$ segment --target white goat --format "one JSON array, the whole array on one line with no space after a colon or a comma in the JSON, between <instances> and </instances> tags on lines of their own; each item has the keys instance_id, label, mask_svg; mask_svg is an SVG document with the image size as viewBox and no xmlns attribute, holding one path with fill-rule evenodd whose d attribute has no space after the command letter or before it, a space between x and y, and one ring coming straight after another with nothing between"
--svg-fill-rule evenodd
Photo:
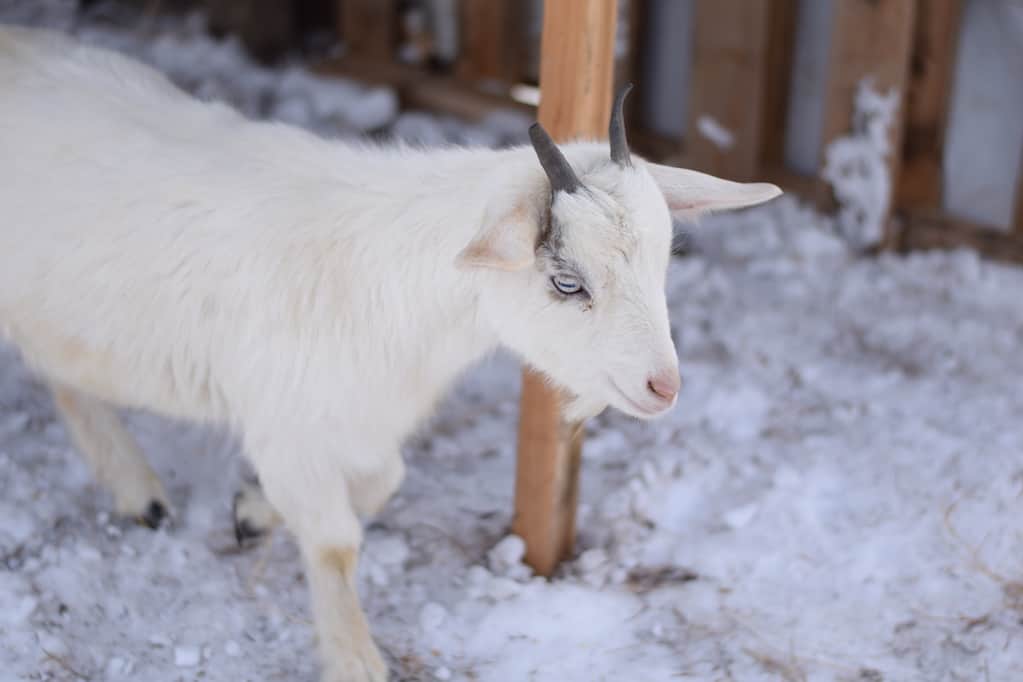
<instances>
[{"instance_id":1,"label":"white goat","mask_svg":"<svg viewBox=\"0 0 1023 682\"><path fill-rule=\"evenodd\" d=\"M462 370L501 344L576 396L572 418L594 414L608 404L637 417L653 417L672 406L680 384L663 291L672 229L669 208L682 216L760 203L780 194L771 184L742 185L629 157L617 101L610 156L606 143L571 143L561 152L537 125L531 131L533 146L498 151L378 149L325 140L281 124L249 122L224 105L192 100L147 66L53 33L0 27L0 328L50 386L77 446L114 495L119 512L157 524L169 507L163 487L116 416L113 406L144 408L172 416L227 424L239 435L270 502L296 536L306 566L326 680L384 680L388 674L358 602L354 579L361 536L359 516L376 512L398 487L404 471L398 447Z\"/></svg>"}]
</instances>

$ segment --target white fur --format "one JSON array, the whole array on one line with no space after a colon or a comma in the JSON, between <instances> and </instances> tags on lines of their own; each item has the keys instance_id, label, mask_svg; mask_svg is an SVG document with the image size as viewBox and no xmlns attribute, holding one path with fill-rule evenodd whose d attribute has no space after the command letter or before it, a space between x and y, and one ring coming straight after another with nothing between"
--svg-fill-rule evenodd
<instances>
[{"instance_id":1,"label":"white fur","mask_svg":"<svg viewBox=\"0 0 1023 682\"><path fill-rule=\"evenodd\" d=\"M575 261L592 293L592 301L552 295L550 258L535 246L550 203L548 184L532 151L376 149L326 141L285 125L249 122L222 104L200 103L182 94L156 72L123 57L47 33L0 27L0 327L41 375L69 396L92 419L68 417L84 450L117 445L117 457L92 456L101 479L132 469L138 482L111 483L123 512L146 501L116 488L148 485L152 496L164 495L141 466L116 464L141 454L100 409L101 403L150 409L167 415L228 424L241 436L270 501L296 535L306 561L327 680L380 680L387 675L358 605L353 579L361 532L357 514L374 513L398 487L402 476L401 441L426 417L448 385L469 365L502 343L581 398L575 417L611 405L645 418L671 407L646 389L649 376L677 370L663 292L671 229L664 191L673 207L687 212L760 203L778 192L771 186L742 186L637 160L630 170L609 163L605 143L574 143L564 148L587 190L557 197L551 210L564 233L561 255Z\"/></svg>"}]
</instances>

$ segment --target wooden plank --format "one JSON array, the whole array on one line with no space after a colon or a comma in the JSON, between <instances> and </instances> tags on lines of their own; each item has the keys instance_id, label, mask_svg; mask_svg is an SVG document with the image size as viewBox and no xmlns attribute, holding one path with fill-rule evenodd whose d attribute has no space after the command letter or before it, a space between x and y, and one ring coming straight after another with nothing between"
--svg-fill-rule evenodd
<instances>
[{"instance_id":1,"label":"wooden plank","mask_svg":"<svg viewBox=\"0 0 1023 682\"><path fill-rule=\"evenodd\" d=\"M523 79L520 48L524 39L522 4L511 0L460 0L459 7L461 27L461 47L456 69L456 76L469 80L494 80L513 85Z\"/></svg>"},{"instance_id":2,"label":"wooden plank","mask_svg":"<svg viewBox=\"0 0 1023 682\"><path fill-rule=\"evenodd\" d=\"M761 146L759 160L761 167L779 166L784 163L785 138L793 61L793 54L796 30L797 0L770 0L767 12L768 31L766 61L766 66L760 136Z\"/></svg>"},{"instance_id":3,"label":"wooden plank","mask_svg":"<svg viewBox=\"0 0 1023 682\"><path fill-rule=\"evenodd\" d=\"M523 376L513 530L526 541L526 562L540 575L550 576L560 560L569 556L573 546L582 430L580 424L565 424L561 411L564 397L549 387L544 379L527 370ZM616 19L616 0L560 0L544 3L541 49L539 120L556 140L563 141L578 137L605 138L611 105Z\"/></svg>"},{"instance_id":4,"label":"wooden plank","mask_svg":"<svg viewBox=\"0 0 1023 682\"><path fill-rule=\"evenodd\" d=\"M821 152L822 168L828 144L852 131L855 95L860 82L867 77L873 79L874 87L884 91L894 87L900 91L903 111L909 76L909 64L913 38L913 26L916 3L908 0L842 0L835 3L825 100ZM889 158L890 177L897 178L900 170L901 147L904 116L898 115L890 132L892 153ZM830 191L823 189L822 196L825 205L830 204Z\"/></svg>"},{"instance_id":5,"label":"wooden plank","mask_svg":"<svg viewBox=\"0 0 1023 682\"><path fill-rule=\"evenodd\" d=\"M556 3L546 3L544 8L540 74L541 96L539 120L556 140L562 141L577 136L605 138L613 95L612 87L614 43L616 20L616 0L564 0Z\"/></svg>"},{"instance_id":6,"label":"wooden plank","mask_svg":"<svg viewBox=\"0 0 1023 682\"><path fill-rule=\"evenodd\" d=\"M765 0L697 0L694 15L695 22L690 102L685 144L687 164L702 171L741 181L752 180L756 174L762 139L768 68L769 1ZM731 137L731 142L722 142L704 131L715 124Z\"/></svg>"},{"instance_id":7,"label":"wooden plank","mask_svg":"<svg viewBox=\"0 0 1023 682\"><path fill-rule=\"evenodd\" d=\"M625 108L626 123L630 131L635 128L631 125L637 117L642 96L639 90L642 86L642 33L648 10L646 0L618 0L618 17L616 31L623 40L623 49L618 50L615 56L613 88L616 93L629 82L633 85L633 91L626 101Z\"/></svg>"},{"instance_id":8,"label":"wooden plank","mask_svg":"<svg viewBox=\"0 0 1023 682\"><path fill-rule=\"evenodd\" d=\"M339 18L340 22L340 34L345 45L347 54L385 61L392 61L395 52L398 32L398 21L396 0L340 0Z\"/></svg>"},{"instance_id":9,"label":"wooden plank","mask_svg":"<svg viewBox=\"0 0 1023 682\"><path fill-rule=\"evenodd\" d=\"M575 518L578 496L578 472L581 460L582 432L581 425L565 423L561 410L564 396L550 387L542 375L526 369L523 374L518 441L513 532L524 539L526 546L525 561L540 575L551 576L560 561L570 555L574 542Z\"/></svg>"},{"instance_id":10,"label":"wooden plank","mask_svg":"<svg viewBox=\"0 0 1023 682\"><path fill-rule=\"evenodd\" d=\"M992 226L980 225L934 212L909 213L903 218L904 224L901 235L900 248L904 251L935 249L944 249L967 248L974 249L984 257L1007 262L1023 264L1023 233L1005 233Z\"/></svg>"},{"instance_id":11,"label":"wooden plank","mask_svg":"<svg viewBox=\"0 0 1023 682\"><path fill-rule=\"evenodd\" d=\"M906 126L904 136L902 170L898 177L896 203L900 208L939 209L942 205L944 138L951 96L962 8L962 0L918 0L906 108Z\"/></svg>"},{"instance_id":12,"label":"wooden plank","mask_svg":"<svg viewBox=\"0 0 1023 682\"><path fill-rule=\"evenodd\" d=\"M394 62L383 62L355 57L345 57L323 62L313 67L318 74L342 76L373 85L386 85L396 90L403 108L433 111L476 121L499 108L513 109L534 116L536 112L535 107L513 100L506 90L493 88L483 91L470 84L451 77L429 74L420 68Z\"/></svg>"},{"instance_id":13,"label":"wooden plank","mask_svg":"<svg viewBox=\"0 0 1023 682\"><path fill-rule=\"evenodd\" d=\"M634 89L625 103L625 112L630 148L648 160L671 165L681 165L683 161L683 146L681 138L657 133L644 127L642 118L645 87L650 87L643 76L645 69L643 52L650 14L649 0L627 0L625 15L629 24L625 27L628 37L627 52L616 60L614 81L616 93L626 84L632 82ZM624 16L620 10L619 18ZM619 0L619 9L623 3ZM623 30L619 25L619 33Z\"/></svg>"}]
</instances>

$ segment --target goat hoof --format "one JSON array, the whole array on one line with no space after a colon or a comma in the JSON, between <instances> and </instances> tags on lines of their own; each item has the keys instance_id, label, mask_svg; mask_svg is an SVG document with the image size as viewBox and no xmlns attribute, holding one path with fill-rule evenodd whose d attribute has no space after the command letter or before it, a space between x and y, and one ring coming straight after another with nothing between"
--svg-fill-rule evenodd
<instances>
[{"instance_id":1,"label":"goat hoof","mask_svg":"<svg viewBox=\"0 0 1023 682\"><path fill-rule=\"evenodd\" d=\"M280 522L280 518L277 513L267 500L258 484L247 483L234 495L232 507L232 515L236 540L240 548L245 548L252 545L268 536Z\"/></svg>"},{"instance_id":2,"label":"goat hoof","mask_svg":"<svg viewBox=\"0 0 1023 682\"><path fill-rule=\"evenodd\" d=\"M156 530L169 523L169 514L165 505L161 502L157 500L153 500L149 504L144 512L136 518L138 523L151 529Z\"/></svg>"},{"instance_id":3,"label":"goat hoof","mask_svg":"<svg viewBox=\"0 0 1023 682\"><path fill-rule=\"evenodd\" d=\"M243 548L254 544L266 535L266 530L256 527L247 519L236 519L234 525L235 537L239 547Z\"/></svg>"},{"instance_id":4,"label":"goat hoof","mask_svg":"<svg viewBox=\"0 0 1023 682\"><path fill-rule=\"evenodd\" d=\"M239 548L245 548L254 545L267 534L268 530L246 516L243 507L246 500L245 492L238 492L233 499L232 513L235 537Z\"/></svg>"}]
</instances>

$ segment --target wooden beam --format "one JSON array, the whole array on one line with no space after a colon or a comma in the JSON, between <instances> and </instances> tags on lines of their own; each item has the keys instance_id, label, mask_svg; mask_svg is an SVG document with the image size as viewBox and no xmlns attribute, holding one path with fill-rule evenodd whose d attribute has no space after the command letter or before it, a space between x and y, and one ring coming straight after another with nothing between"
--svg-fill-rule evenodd
<instances>
[{"instance_id":1,"label":"wooden beam","mask_svg":"<svg viewBox=\"0 0 1023 682\"><path fill-rule=\"evenodd\" d=\"M797 0L769 0L767 12L768 32L766 56L763 111L761 117L759 163L762 167L779 166L784 163L785 135L787 120L797 16Z\"/></svg>"},{"instance_id":2,"label":"wooden beam","mask_svg":"<svg viewBox=\"0 0 1023 682\"><path fill-rule=\"evenodd\" d=\"M566 140L579 135L606 137L613 92L614 45L616 24L616 0L562 0L544 5L540 76L541 97L539 120L556 140Z\"/></svg>"},{"instance_id":3,"label":"wooden beam","mask_svg":"<svg viewBox=\"0 0 1023 682\"><path fill-rule=\"evenodd\" d=\"M494 80L513 85L523 79L520 48L524 41L523 4L510 0L460 0L459 4L461 32L461 46L455 75L466 80Z\"/></svg>"},{"instance_id":4,"label":"wooden beam","mask_svg":"<svg viewBox=\"0 0 1023 682\"><path fill-rule=\"evenodd\" d=\"M884 92L894 87L900 92L903 112L908 82L916 3L909 0L841 0L834 3L834 19L826 87L821 154L822 168L829 143L852 131L855 96L860 82L867 77L873 78L874 87ZM900 112L890 132L892 153L889 158L890 178L899 176L904 116ZM829 204L830 192L822 190L825 205Z\"/></svg>"},{"instance_id":5,"label":"wooden beam","mask_svg":"<svg viewBox=\"0 0 1023 682\"><path fill-rule=\"evenodd\" d=\"M1023 233L1006 233L991 226L981 225L934 212L910 212L902 217L904 223L901 233L900 246L903 251L934 249L944 249L967 248L974 249L984 257L1007 262L1023 264Z\"/></svg>"},{"instance_id":6,"label":"wooden beam","mask_svg":"<svg viewBox=\"0 0 1023 682\"><path fill-rule=\"evenodd\" d=\"M641 96L640 89L642 85L642 66L643 29L648 13L647 0L621 0L618 4L618 23L616 30L625 37L624 49L618 52L615 59L613 87L616 93L627 83L633 83L634 90L626 102L625 111L627 127L637 118Z\"/></svg>"},{"instance_id":7,"label":"wooden beam","mask_svg":"<svg viewBox=\"0 0 1023 682\"><path fill-rule=\"evenodd\" d=\"M738 181L748 181L755 177L760 155L768 77L769 0L697 0L694 14L695 22L690 102L685 144L687 164L699 170ZM706 129L715 125L731 138L730 142L715 139Z\"/></svg>"},{"instance_id":8,"label":"wooden beam","mask_svg":"<svg viewBox=\"0 0 1023 682\"><path fill-rule=\"evenodd\" d=\"M903 148L903 166L897 180L896 205L902 208L938 210L942 205L944 139L952 88L962 8L962 0L918 0L906 105L906 124Z\"/></svg>"},{"instance_id":9,"label":"wooden beam","mask_svg":"<svg viewBox=\"0 0 1023 682\"><path fill-rule=\"evenodd\" d=\"M625 105L626 124L630 141L638 134L651 133L650 137L661 137L666 140L671 139L646 130L644 119L646 112L644 103L648 101L646 90L650 85L644 75L650 67L647 61L645 48L650 32L651 13L650 0L628 0L629 4L628 20L630 24L628 28L628 55L617 67L615 86L616 90L630 81L634 88ZM682 150L681 138L676 138L660 151L660 155L671 155L681 158Z\"/></svg>"},{"instance_id":10,"label":"wooden beam","mask_svg":"<svg viewBox=\"0 0 1023 682\"><path fill-rule=\"evenodd\" d=\"M562 416L563 396L551 389L543 378L527 370L523 376L513 531L526 541L526 562L540 575L551 576L559 561L571 554L574 538L582 428L580 424L566 424ZM605 137L611 106L617 0L559 0L544 3L541 49L539 120L556 140L563 141L579 136Z\"/></svg>"},{"instance_id":11,"label":"wooden beam","mask_svg":"<svg viewBox=\"0 0 1023 682\"><path fill-rule=\"evenodd\" d=\"M394 57L397 41L398 29L397 0L340 0L340 10L338 14L340 23L339 32L346 47L346 54L385 61L391 61Z\"/></svg>"},{"instance_id":12,"label":"wooden beam","mask_svg":"<svg viewBox=\"0 0 1023 682\"><path fill-rule=\"evenodd\" d=\"M578 498L578 473L581 460L582 432L581 424L567 424L562 415L563 395L551 388L543 376L527 369L523 374L518 441L513 532L524 539L526 546L525 561L540 575L551 576L561 560L570 556L574 542L576 509Z\"/></svg>"},{"instance_id":13,"label":"wooden beam","mask_svg":"<svg viewBox=\"0 0 1023 682\"><path fill-rule=\"evenodd\" d=\"M536 108L513 100L505 89L493 88L483 91L466 82L451 77L430 74L418 67L392 62L384 62L356 57L344 57L323 62L314 67L315 72L324 75L337 75L374 85L385 85L396 90L403 108L428 110L477 121L499 108L512 109L534 116Z\"/></svg>"}]
</instances>

